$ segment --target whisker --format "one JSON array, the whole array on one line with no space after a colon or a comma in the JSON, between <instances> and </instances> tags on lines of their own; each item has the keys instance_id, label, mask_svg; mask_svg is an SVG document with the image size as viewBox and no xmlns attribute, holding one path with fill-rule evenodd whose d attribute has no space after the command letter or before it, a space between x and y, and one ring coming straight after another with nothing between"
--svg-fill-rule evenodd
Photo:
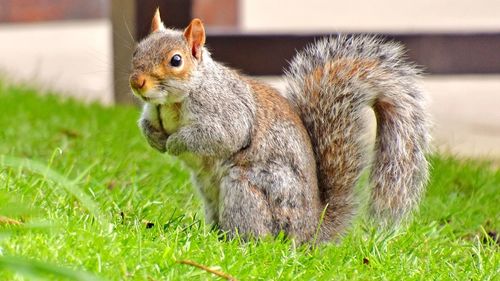
<instances>
[{"instance_id":1,"label":"whisker","mask_svg":"<svg viewBox=\"0 0 500 281\"><path fill-rule=\"evenodd\" d=\"M128 25L126 19L125 21L125 16L123 16L124 23L129 35L130 35L130 37L133 43L134 41L135 43L135 39L131 33L131 32Z\"/></svg>"},{"instance_id":2,"label":"whisker","mask_svg":"<svg viewBox=\"0 0 500 281\"><path fill-rule=\"evenodd\" d=\"M168 84L164 82L160 82L159 86L160 85L164 87L164 88L168 90L169 89L174 89L180 91L184 91L184 89L174 86Z\"/></svg>"}]
</instances>

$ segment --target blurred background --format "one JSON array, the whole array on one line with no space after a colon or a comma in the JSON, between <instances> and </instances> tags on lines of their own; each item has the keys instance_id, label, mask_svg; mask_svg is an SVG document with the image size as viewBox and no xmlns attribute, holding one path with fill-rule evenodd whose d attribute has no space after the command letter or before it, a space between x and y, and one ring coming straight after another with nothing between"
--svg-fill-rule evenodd
<instances>
[{"instance_id":1,"label":"blurred background","mask_svg":"<svg viewBox=\"0 0 500 281\"><path fill-rule=\"evenodd\" d=\"M209 37L207 43L216 58L247 73L258 76L279 88L283 88L280 74L295 50L325 34L344 33L378 33L407 45L409 56L427 70L422 83L432 99L431 109L435 123L434 130L435 145L440 150L464 156L500 158L500 0L441 0L399 1L395 0L363 1L295 0L168 0L164 1L134 0L0 0L0 72L3 80L30 84L46 91L53 91L85 101L97 101L107 105L134 102L127 86L130 58L135 42L146 35L154 9L159 5L165 25L181 28L187 25L191 17L199 17L206 23Z\"/></svg>"}]
</instances>

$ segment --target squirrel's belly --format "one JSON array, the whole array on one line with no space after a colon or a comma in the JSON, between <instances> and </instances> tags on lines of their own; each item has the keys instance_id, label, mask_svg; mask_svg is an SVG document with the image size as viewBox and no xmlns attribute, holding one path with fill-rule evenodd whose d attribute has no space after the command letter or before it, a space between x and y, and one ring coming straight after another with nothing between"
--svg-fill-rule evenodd
<instances>
[{"instance_id":1,"label":"squirrel's belly","mask_svg":"<svg viewBox=\"0 0 500 281\"><path fill-rule=\"evenodd\" d=\"M176 132L180 126L181 120L181 110L182 104L180 103L170 103L172 104L168 104L160 105L159 110L160 120L161 118L163 128L168 134L172 134Z\"/></svg>"},{"instance_id":2,"label":"squirrel's belly","mask_svg":"<svg viewBox=\"0 0 500 281\"><path fill-rule=\"evenodd\" d=\"M228 168L222 160L213 158L199 156L189 152L179 155L179 157L191 170L194 176L192 179L194 186L198 191L202 198L205 204L205 214L207 219L210 223L217 222L219 214L219 204L220 206L219 197L221 180L227 173Z\"/></svg>"}]
</instances>

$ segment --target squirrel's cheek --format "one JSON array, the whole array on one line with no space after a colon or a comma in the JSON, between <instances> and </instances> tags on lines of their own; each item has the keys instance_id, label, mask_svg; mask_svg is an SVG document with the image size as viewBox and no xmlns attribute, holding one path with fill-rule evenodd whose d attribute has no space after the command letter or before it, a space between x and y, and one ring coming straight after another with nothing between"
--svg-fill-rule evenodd
<instances>
[{"instance_id":1,"label":"squirrel's cheek","mask_svg":"<svg viewBox=\"0 0 500 281\"><path fill-rule=\"evenodd\" d=\"M176 80L187 81L190 79L191 75L191 69L189 69L186 67L181 67L183 68L175 69L172 72L172 77L176 79Z\"/></svg>"}]
</instances>

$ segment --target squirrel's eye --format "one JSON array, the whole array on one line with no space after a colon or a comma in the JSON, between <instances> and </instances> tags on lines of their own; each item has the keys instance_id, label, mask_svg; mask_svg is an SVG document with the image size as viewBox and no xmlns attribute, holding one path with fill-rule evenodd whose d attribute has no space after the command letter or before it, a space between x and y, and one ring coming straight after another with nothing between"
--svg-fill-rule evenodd
<instances>
[{"instance_id":1,"label":"squirrel's eye","mask_svg":"<svg viewBox=\"0 0 500 281\"><path fill-rule=\"evenodd\" d=\"M177 54L175 55L171 58L170 65L174 67L179 67L181 65L182 61L181 55Z\"/></svg>"}]
</instances>

